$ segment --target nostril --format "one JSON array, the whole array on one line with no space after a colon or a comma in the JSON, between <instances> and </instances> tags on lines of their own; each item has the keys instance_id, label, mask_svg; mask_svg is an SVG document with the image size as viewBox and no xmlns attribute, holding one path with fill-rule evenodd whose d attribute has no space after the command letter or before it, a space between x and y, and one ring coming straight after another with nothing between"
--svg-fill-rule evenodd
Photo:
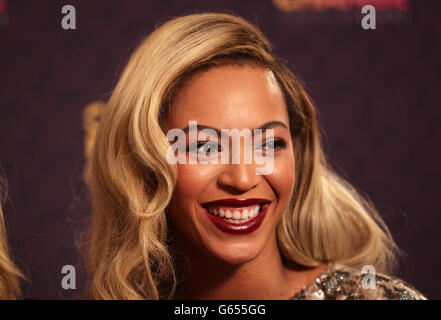
<instances>
[{"instance_id":1,"label":"nostril","mask_svg":"<svg viewBox=\"0 0 441 320\"><path fill-rule=\"evenodd\" d=\"M254 167L249 165L241 165L233 164L228 166L229 168L223 172L218 176L217 183L220 188L225 189L234 194L240 193L244 193L253 189L258 186L260 176L256 176L254 171ZM251 168L243 168L247 166Z\"/></svg>"}]
</instances>

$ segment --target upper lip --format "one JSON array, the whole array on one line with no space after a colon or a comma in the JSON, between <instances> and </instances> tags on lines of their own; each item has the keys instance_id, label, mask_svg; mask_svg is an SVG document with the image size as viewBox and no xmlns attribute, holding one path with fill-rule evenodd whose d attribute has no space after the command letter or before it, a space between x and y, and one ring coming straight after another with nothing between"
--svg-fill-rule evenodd
<instances>
[{"instance_id":1,"label":"upper lip","mask_svg":"<svg viewBox=\"0 0 441 320\"><path fill-rule=\"evenodd\" d=\"M260 198L249 198L243 199L233 198L230 198L226 199L222 199L204 203L200 204L205 207L210 206L219 205L217 206L238 207L242 207L254 205L258 204L261 205L266 203L270 203L271 201L266 199Z\"/></svg>"}]
</instances>

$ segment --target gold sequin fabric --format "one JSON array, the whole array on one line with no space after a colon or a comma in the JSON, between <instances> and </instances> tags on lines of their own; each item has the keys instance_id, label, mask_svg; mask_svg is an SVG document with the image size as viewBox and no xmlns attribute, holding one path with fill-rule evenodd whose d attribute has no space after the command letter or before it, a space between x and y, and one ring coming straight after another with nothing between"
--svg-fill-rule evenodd
<instances>
[{"instance_id":1,"label":"gold sequin fabric","mask_svg":"<svg viewBox=\"0 0 441 320\"><path fill-rule=\"evenodd\" d=\"M376 273L374 279L374 286L366 286L366 277L369 273L364 273L356 269L343 265L334 263L330 263L327 269L312 283L293 296L290 300L427 300L427 298L416 289L401 279L392 276ZM363 285L363 278L365 281Z\"/></svg>"}]
</instances>

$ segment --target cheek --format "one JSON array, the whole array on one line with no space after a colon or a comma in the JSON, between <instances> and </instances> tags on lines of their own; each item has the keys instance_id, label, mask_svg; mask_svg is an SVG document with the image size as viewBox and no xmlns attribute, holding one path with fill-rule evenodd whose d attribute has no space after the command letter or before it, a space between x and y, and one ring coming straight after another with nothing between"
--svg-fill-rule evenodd
<instances>
[{"instance_id":1,"label":"cheek","mask_svg":"<svg viewBox=\"0 0 441 320\"><path fill-rule=\"evenodd\" d=\"M213 169L209 165L193 164L178 164L178 175L177 182L175 190L175 198L176 202L180 204L189 203L193 203L203 191L208 186L214 175Z\"/></svg>"},{"instance_id":2,"label":"cheek","mask_svg":"<svg viewBox=\"0 0 441 320\"><path fill-rule=\"evenodd\" d=\"M294 188L295 176L295 163L294 156L290 150L282 156L275 160L273 174L269 175L267 179L279 198L279 202L285 202L289 201Z\"/></svg>"},{"instance_id":3,"label":"cheek","mask_svg":"<svg viewBox=\"0 0 441 320\"><path fill-rule=\"evenodd\" d=\"M199 227L194 224L198 219L193 215L197 214L195 209L197 206L196 204L202 195L209 186L216 174L216 170L210 165L194 164L178 164L178 177L174 192L172 203L171 217L170 218L175 230L190 241L201 241L197 234L193 231Z\"/></svg>"}]
</instances>

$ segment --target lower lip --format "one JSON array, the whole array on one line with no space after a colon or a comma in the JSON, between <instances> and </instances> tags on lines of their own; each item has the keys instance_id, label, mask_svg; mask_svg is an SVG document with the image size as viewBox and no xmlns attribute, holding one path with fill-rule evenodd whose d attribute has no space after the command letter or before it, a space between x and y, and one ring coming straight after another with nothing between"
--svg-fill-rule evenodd
<instances>
[{"instance_id":1,"label":"lower lip","mask_svg":"<svg viewBox=\"0 0 441 320\"><path fill-rule=\"evenodd\" d=\"M264 204L260 213L255 217L243 223L238 224L229 222L219 217L209 213L206 209L202 207L204 212L218 229L226 233L235 234L246 234L254 231L259 228L263 221L265 217L267 211L271 203Z\"/></svg>"}]
</instances>

